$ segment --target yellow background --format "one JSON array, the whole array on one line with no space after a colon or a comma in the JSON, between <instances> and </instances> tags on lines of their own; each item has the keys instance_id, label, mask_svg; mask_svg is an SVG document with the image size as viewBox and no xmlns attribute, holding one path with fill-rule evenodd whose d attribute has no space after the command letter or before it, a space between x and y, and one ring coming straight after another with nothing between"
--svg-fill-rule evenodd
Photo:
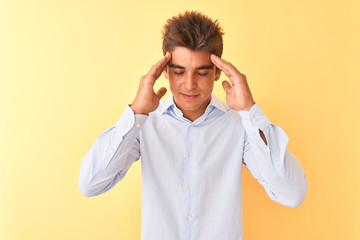
<instances>
[{"instance_id":1,"label":"yellow background","mask_svg":"<svg viewBox=\"0 0 360 240\"><path fill-rule=\"evenodd\" d=\"M292 209L271 201L257 181L244 168L244 236L246 240L360 239L359 124L360 5L358 0L328 1L305 0L209 1L100 1L0 0L0 239L139 239L141 226L141 165L138 161L131 167L124 180L110 191L97 197L85 198L78 189L77 182L81 161L97 136L116 122L127 104L132 102L137 90L139 80L161 56L161 29L167 18L186 10L198 10L219 21L225 29L223 58L231 62L246 75L255 100L273 123L281 126L290 138L289 149L295 154L305 170L308 180L308 192L305 202L298 208ZM214 91L223 101L225 95L220 83L217 83ZM165 78L161 77L155 87L168 86ZM222 74L221 80L227 78Z\"/></svg>"}]
</instances>

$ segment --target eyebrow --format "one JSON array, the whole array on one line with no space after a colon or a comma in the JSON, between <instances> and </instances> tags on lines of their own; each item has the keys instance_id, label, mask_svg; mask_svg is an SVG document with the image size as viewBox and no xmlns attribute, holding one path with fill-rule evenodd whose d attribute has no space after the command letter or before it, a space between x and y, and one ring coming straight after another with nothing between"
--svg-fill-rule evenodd
<instances>
[{"instance_id":1,"label":"eyebrow","mask_svg":"<svg viewBox=\"0 0 360 240\"><path fill-rule=\"evenodd\" d=\"M204 65L202 66L201 66L195 69L197 69L198 70L207 69L211 69L214 67L211 65ZM185 67L178 65L174 64L170 64L169 66L170 68L174 68L185 69Z\"/></svg>"}]
</instances>

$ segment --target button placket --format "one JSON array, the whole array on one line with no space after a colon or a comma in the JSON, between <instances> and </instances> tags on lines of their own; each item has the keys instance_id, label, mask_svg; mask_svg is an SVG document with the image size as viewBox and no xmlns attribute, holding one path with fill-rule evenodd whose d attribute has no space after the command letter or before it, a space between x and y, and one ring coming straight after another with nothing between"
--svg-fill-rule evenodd
<instances>
[{"instance_id":1,"label":"button placket","mask_svg":"<svg viewBox=\"0 0 360 240\"><path fill-rule=\"evenodd\" d=\"M192 190L193 172L194 158L195 154L194 151L195 147L194 136L194 130L195 128L193 123L190 123L187 130L185 142L186 142L185 154L184 163L184 168L185 172L184 172L185 201L186 220L187 224L186 225L187 230L185 231L188 232L191 236L191 229L192 221L189 221L193 219L192 210Z\"/></svg>"}]
</instances>

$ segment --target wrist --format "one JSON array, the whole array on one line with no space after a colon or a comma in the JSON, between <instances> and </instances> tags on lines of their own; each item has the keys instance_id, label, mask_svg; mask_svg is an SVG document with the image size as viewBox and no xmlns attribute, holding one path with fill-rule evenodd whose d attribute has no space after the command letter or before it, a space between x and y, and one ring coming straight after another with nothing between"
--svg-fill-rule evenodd
<instances>
[{"instance_id":1,"label":"wrist","mask_svg":"<svg viewBox=\"0 0 360 240\"><path fill-rule=\"evenodd\" d=\"M149 112L146 111L140 108L135 104L131 104L129 105L132 110L133 110L134 114L139 114L148 115Z\"/></svg>"},{"instance_id":2,"label":"wrist","mask_svg":"<svg viewBox=\"0 0 360 240\"><path fill-rule=\"evenodd\" d=\"M239 111L249 111L255 104L255 103L253 100L252 102L246 105L247 106L237 107L236 110Z\"/></svg>"}]
</instances>

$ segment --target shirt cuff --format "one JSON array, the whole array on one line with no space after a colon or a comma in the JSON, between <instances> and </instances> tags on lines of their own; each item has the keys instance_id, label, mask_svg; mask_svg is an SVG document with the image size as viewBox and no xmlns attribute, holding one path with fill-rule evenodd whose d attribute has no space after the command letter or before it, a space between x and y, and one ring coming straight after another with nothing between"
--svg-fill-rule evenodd
<instances>
[{"instance_id":1,"label":"shirt cuff","mask_svg":"<svg viewBox=\"0 0 360 240\"><path fill-rule=\"evenodd\" d=\"M239 116L240 115L242 123L247 133L254 133L259 134L259 129L263 131L268 127L272 124L271 123L257 104L256 102L251 108L249 111L243 110L245 111L238 111Z\"/></svg>"},{"instance_id":2,"label":"shirt cuff","mask_svg":"<svg viewBox=\"0 0 360 240\"><path fill-rule=\"evenodd\" d=\"M146 121L149 116L147 115L139 114L135 114L129 105L127 105L124 111L117 122L115 126L118 133L121 137L122 137L128 133L131 129L135 127L137 130L133 134L137 134Z\"/></svg>"}]
</instances>

